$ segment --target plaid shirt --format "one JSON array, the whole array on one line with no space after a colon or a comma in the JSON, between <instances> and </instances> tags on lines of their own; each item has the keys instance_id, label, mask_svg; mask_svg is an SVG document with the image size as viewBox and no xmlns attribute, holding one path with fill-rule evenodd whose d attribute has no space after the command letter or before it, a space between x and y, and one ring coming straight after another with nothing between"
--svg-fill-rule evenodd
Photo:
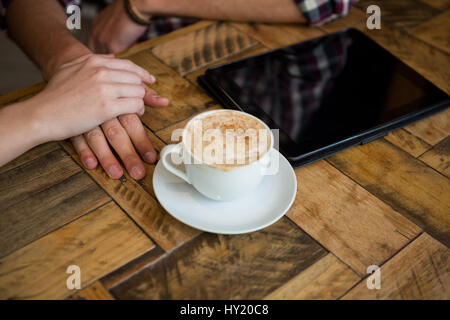
<instances>
[{"instance_id":1,"label":"plaid shirt","mask_svg":"<svg viewBox=\"0 0 450 320\"><path fill-rule=\"evenodd\" d=\"M319 25L339 17L346 16L350 9L358 0L293 0L298 6L310 25ZM198 21L198 19L191 19L171 17L162 17L156 20L148 29L144 36L139 39L141 40L150 39L170 32ZM5 15L7 6L14 0L0 0L0 26L2 29L6 29ZM58 0L64 6L72 4L81 5L82 0ZM101 6L105 6L114 0L100 0Z\"/></svg>"}]
</instances>

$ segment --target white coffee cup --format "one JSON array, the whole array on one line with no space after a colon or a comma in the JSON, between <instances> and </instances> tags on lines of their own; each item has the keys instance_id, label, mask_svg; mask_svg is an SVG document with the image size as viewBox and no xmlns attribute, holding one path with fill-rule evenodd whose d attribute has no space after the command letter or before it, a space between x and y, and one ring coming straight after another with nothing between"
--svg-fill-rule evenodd
<instances>
[{"instance_id":1,"label":"white coffee cup","mask_svg":"<svg viewBox=\"0 0 450 320\"><path fill-rule=\"evenodd\" d=\"M182 142L165 146L160 155L162 163L167 170L190 184L202 194L207 197L216 200L221 200L226 201L238 198L247 194L258 186L265 174L270 164L274 146L274 140L272 132L266 124L257 118L249 114L243 112L231 110L216 110L202 113L191 119L186 125L182 135ZM185 144L187 128L195 121L207 116L217 113L230 111L240 113L257 120L260 123L267 129L270 139L270 144L265 154L254 162L236 167L231 170L223 170L207 164L203 162L194 155ZM176 166L169 158L174 152L181 159L184 165L185 170L180 169L180 166Z\"/></svg>"}]
</instances>

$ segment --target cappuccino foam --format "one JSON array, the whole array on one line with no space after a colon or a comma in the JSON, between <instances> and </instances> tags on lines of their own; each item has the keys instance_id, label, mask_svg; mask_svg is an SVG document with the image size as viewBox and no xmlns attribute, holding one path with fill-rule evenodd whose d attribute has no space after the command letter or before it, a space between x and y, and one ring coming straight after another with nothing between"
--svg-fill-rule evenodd
<instances>
[{"instance_id":1,"label":"cappuccino foam","mask_svg":"<svg viewBox=\"0 0 450 320\"><path fill-rule=\"evenodd\" d=\"M223 170L231 170L238 167L250 164L262 158L267 152L270 147L271 141L270 133L266 127L261 122L254 118L245 114L235 111L227 110L213 113L193 120L186 129L185 143L189 151L204 163L212 167Z\"/></svg>"}]
</instances>

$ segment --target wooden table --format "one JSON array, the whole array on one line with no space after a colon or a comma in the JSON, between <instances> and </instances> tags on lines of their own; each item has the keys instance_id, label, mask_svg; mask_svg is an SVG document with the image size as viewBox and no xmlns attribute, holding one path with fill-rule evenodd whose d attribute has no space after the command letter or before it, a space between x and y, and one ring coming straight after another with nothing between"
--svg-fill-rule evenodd
<instances>
[{"instance_id":1,"label":"wooden table","mask_svg":"<svg viewBox=\"0 0 450 320\"><path fill-rule=\"evenodd\" d=\"M298 185L297 199L285 217L266 229L249 234L230 236L211 234L190 228L171 217L159 204L152 189L153 165L147 165L147 177L139 182L126 175L120 180L110 180L102 169L84 170L70 143L64 142L44 144L28 152L0 169L0 298L171 299L263 299L387 299L450 299L450 293L450 168L450 109L432 117L396 131L367 145L354 147L326 159L296 170ZM285 25L230 23L203 21L161 37L140 44L121 54L147 69L158 78L154 87L160 94L171 98L171 105L163 109L147 109L142 119L148 129L148 135L158 150L169 142L172 130L183 126L193 114L220 107L197 86L196 79L207 67L283 46L351 26L357 27L445 91L450 93L450 2L446 0L401 0L382 2L382 29L370 31L365 26L367 16L363 11L371 1L364 1L347 17L319 28ZM28 98L43 88L43 83L0 97L1 105ZM370 265L381 265L381 290L369 290L366 285L367 269ZM68 290L66 285L68 265L78 265L81 269L81 290Z\"/></svg>"}]
</instances>

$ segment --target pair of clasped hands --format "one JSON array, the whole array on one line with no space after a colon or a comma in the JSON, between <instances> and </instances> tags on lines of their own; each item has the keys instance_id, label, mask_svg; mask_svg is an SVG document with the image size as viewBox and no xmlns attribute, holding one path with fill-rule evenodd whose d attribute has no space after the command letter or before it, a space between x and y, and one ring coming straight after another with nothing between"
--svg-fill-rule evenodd
<instances>
[{"instance_id":1,"label":"pair of clasped hands","mask_svg":"<svg viewBox=\"0 0 450 320\"><path fill-rule=\"evenodd\" d=\"M111 55L87 54L60 67L52 77L44 90L33 98L37 109L35 117L40 139L39 143L70 138L84 166L88 169L95 169L99 162L111 179L119 179L124 173L122 167L112 152L108 142L123 162L126 169L134 179L142 179L145 175L145 168L140 158L149 163L155 162L157 158L156 152L148 138L142 123L138 116L144 114L144 104L157 108L169 105L169 99L161 97L147 85L155 82L155 78L147 71L128 60L115 58Z\"/></svg>"}]
</instances>

